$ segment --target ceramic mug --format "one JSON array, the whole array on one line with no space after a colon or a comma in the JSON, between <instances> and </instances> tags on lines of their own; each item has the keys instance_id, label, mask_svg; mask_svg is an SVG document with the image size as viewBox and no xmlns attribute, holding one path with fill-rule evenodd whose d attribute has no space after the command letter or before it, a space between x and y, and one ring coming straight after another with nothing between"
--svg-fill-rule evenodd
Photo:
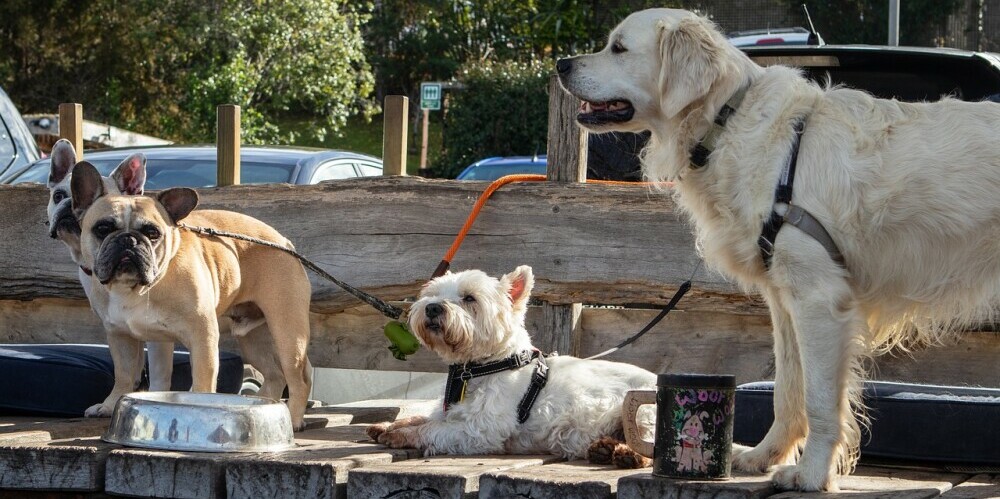
<instances>
[{"instance_id":1,"label":"ceramic mug","mask_svg":"<svg viewBox=\"0 0 1000 499\"><path fill-rule=\"evenodd\" d=\"M665 477L711 479L730 477L735 389L735 377L731 375L659 374L657 382L657 390L634 390L627 392L623 406L623 425L627 444L636 452L653 459L653 474ZM654 442L643 441L635 417L641 405L657 404Z\"/></svg>"}]
</instances>

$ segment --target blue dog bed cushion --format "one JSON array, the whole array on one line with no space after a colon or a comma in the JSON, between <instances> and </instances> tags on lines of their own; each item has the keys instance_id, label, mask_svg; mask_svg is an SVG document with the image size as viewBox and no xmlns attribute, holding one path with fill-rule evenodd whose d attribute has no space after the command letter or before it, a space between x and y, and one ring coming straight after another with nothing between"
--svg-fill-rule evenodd
<instances>
[{"instance_id":1,"label":"blue dog bed cushion","mask_svg":"<svg viewBox=\"0 0 1000 499\"><path fill-rule=\"evenodd\" d=\"M881 382L866 382L864 386L864 399L871 422L869 430L862 435L862 457L869 457L970 465L1000 465L1000 389L957 387ZM773 420L773 382L756 382L737 387L734 429L734 441L742 444L755 445L762 440Z\"/></svg>"},{"instance_id":2,"label":"blue dog bed cushion","mask_svg":"<svg viewBox=\"0 0 1000 499\"><path fill-rule=\"evenodd\" d=\"M0 347L0 414L81 417L87 408L104 400L111 391L114 384L113 364L109 349L106 345L64 344L7 344ZM243 370L242 359L236 354L221 351L217 390L221 393L237 393L242 384ZM188 391L191 385L190 355L185 351L175 351L171 390Z\"/></svg>"}]
</instances>

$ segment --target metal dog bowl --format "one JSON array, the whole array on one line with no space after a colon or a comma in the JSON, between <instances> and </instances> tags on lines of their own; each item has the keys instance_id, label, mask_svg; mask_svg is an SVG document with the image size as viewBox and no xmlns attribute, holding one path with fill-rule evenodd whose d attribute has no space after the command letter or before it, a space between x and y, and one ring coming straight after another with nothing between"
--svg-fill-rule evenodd
<instances>
[{"instance_id":1,"label":"metal dog bowl","mask_svg":"<svg viewBox=\"0 0 1000 499\"><path fill-rule=\"evenodd\" d=\"M225 394L180 392L138 392L123 396L118 402L112 415L109 428L103 437L104 441L128 446L181 451L230 452L263 452L285 450L294 445L291 417L285 404L264 398Z\"/></svg>"}]
</instances>

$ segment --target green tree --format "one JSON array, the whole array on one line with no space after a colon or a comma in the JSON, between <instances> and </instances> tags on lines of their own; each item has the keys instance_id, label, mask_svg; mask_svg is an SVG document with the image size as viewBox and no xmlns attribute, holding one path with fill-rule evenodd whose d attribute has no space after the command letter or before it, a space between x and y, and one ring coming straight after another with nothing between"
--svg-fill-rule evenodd
<instances>
[{"instance_id":1,"label":"green tree","mask_svg":"<svg viewBox=\"0 0 1000 499\"><path fill-rule=\"evenodd\" d=\"M452 179L466 166L477 160L490 156L497 156L545 154L546 146L548 98L547 84L551 66L538 60L524 63L514 61L470 63L461 70L458 77L465 85L464 90L453 94L450 107L445 120L445 150L432 167L434 175Z\"/></svg>"},{"instance_id":2,"label":"green tree","mask_svg":"<svg viewBox=\"0 0 1000 499\"><path fill-rule=\"evenodd\" d=\"M784 0L789 4L789 8L800 10L803 3L807 6L817 29L828 43L847 44L854 43L885 44L888 38L888 0ZM900 44L915 46L935 46L937 29L963 4L965 0L900 0Z\"/></svg>"},{"instance_id":3,"label":"green tree","mask_svg":"<svg viewBox=\"0 0 1000 499\"><path fill-rule=\"evenodd\" d=\"M24 112L52 112L60 102L83 102L87 117L180 141L214 141L215 107L221 103L241 104L245 142L291 141L292 132L281 133L273 122L280 113L295 111L319 115L321 126L312 131L320 134L342 128L348 115L374 110L371 95L374 77L364 55L360 30L367 18L348 0L98 0L85 2L69 0L7 0L0 3L0 53L11 55L0 62L0 82Z\"/></svg>"}]
</instances>

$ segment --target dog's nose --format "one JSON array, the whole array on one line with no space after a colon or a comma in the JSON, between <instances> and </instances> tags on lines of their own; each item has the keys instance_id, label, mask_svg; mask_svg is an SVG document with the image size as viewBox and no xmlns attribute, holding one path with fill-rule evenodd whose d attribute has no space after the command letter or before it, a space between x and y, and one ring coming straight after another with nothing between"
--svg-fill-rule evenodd
<instances>
[{"instance_id":1,"label":"dog's nose","mask_svg":"<svg viewBox=\"0 0 1000 499\"><path fill-rule=\"evenodd\" d=\"M561 75L569 73L571 70L573 65L572 60L564 58L557 61L556 67L559 74Z\"/></svg>"},{"instance_id":2,"label":"dog's nose","mask_svg":"<svg viewBox=\"0 0 1000 499\"><path fill-rule=\"evenodd\" d=\"M425 310L425 314L428 319L433 319L444 313L444 309L441 305L436 303L433 303L426 306Z\"/></svg>"},{"instance_id":3,"label":"dog's nose","mask_svg":"<svg viewBox=\"0 0 1000 499\"><path fill-rule=\"evenodd\" d=\"M122 239L123 246L132 247L137 246L138 242L137 238L131 234L125 234Z\"/></svg>"}]
</instances>

